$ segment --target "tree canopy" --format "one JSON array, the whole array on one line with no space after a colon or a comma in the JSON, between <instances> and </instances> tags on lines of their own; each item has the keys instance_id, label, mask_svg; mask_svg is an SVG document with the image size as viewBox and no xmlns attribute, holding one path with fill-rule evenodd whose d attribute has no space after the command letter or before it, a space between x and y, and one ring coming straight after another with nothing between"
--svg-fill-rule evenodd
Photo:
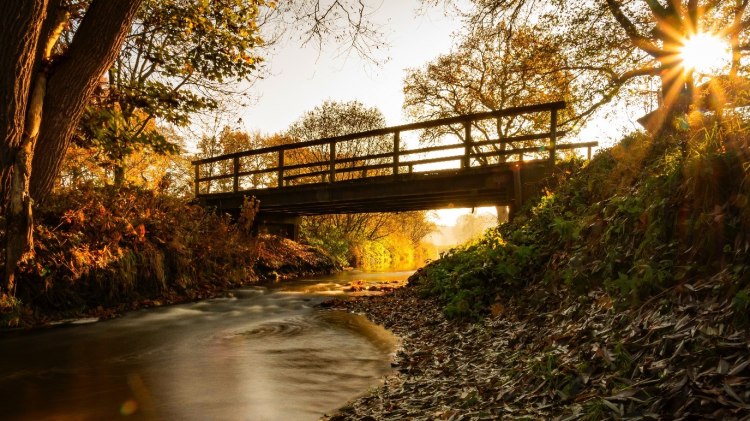
<instances>
[{"instance_id":1,"label":"tree canopy","mask_svg":"<svg viewBox=\"0 0 750 421\"><path fill-rule=\"evenodd\" d=\"M577 118L576 110L581 106L573 100L572 84L573 76L560 68L564 57L554 39L537 33L530 27L510 29L503 24L490 28L475 28L464 37L451 53L442 55L420 68L409 70L404 82L404 110L415 121L427 120L533 104L565 100L574 104L563 112L563 121ZM483 134L486 140L508 137L546 129L549 124L548 115L534 114L475 122L476 129ZM457 127L448 127L437 130L426 130L422 137L426 141L439 139L443 131L451 131L456 136L461 137L463 128Z\"/></svg>"},{"instance_id":2,"label":"tree canopy","mask_svg":"<svg viewBox=\"0 0 750 421\"><path fill-rule=\"evenodd\" d=\"M464 16L471 28L492 28L502 23L512 30L529 25L554 38L565 57L558 67L576 76L573 85L579 101L588 104L591 112L612 100L634 81L642 77L658 77L661 85L660 102L665 105L664 109L684 109L683 100L692 94L694 69L685 68L680 55L682 48L692 36L704 32L712 33L728 42L732 50L731 74L736 75L746 70L742 60L747 49L750 20L746 13L748 2L744 0L722 2L692 0L684 1L632 0L571 1L549 0L538 1L520 0L474 0ZM665 118L659 118L655 123L662 124Z\"/></svg>"}]
</instances>

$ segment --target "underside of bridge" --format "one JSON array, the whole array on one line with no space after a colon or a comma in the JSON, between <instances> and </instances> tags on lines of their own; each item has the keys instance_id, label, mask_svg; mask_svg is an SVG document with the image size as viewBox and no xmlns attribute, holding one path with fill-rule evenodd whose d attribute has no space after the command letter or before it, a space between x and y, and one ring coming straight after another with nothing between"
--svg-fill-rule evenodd
<instances>
[{"instance_id":1,"label":"underside of bridge","mask_svg":"<svg viewBox=\"0 0 750 421\"><path fill-rule=\"evenodd\" d=\"M432 209L490 206L517 206L539 191L540 183L550 172L549 161L528 161L523 163L503 164L464 169L392 175L342 181L275 188L248 190L222 194L218 193L198 196L199 203L223 213L238 214L244 198L253 196L260 201L259 213L256 219L259 229L296 238L296 222L299 216L329 214L384 212L397 212Z\"/></svg>"}]
</instances>

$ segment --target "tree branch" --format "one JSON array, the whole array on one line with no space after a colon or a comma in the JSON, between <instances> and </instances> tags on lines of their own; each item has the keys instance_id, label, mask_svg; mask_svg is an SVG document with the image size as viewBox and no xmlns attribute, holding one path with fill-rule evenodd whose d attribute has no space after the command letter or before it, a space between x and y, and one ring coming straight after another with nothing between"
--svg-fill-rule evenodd
<instances>
[{"instance_id":1,"label":"tree branch","mask_svg":"<svg viewBox=\"0 0 750 421\"><path fill-rule=\"evenodd\" d=\"M609 9L615 19L621 27L625 30L626 34L634 45L656 59L664 53L650 40L639 33L636 27L630 19L626 16L617 0L606 0Z\"/></svg>"}]
</instances>

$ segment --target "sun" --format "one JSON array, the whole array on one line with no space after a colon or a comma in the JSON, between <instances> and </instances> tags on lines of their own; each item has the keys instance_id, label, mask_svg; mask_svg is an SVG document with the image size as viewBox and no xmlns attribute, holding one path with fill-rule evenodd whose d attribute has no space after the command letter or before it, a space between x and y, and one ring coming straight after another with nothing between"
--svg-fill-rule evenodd
<instances>
[{"instance_id":1,"label":"sun","mask_svg":"<svg viewBox=\"0 0 750 421\"><path fill-rule=\"evenodd\" d=\"M694 71L700 74L708 75L720 73L729 67L731 54L728 44L720 38L710 33L698 33L687 38L680 50L680 55L684 68L689 71Z\"/></svg>"}]
</instances>

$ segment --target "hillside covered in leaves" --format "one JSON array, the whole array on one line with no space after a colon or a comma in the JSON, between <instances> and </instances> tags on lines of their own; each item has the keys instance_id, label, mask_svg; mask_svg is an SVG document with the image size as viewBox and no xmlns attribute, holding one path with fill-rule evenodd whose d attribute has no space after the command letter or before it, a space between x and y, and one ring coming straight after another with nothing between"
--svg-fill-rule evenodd
<instances>
[{"instance_id":1,"label":"hillside covered in leaves","mask_svg":"<svg viewBox=\"0 0 750 421\"><path fill-rule=\"evenodd\" d=\"M520 289L538 284L583 295L596 288L602 288L622 307L637 306L659 294L693 290L708 282L718 288L717 293L745 309L750 278L750 134L734 129L730 135L716 129L700 127L654 141L644 134L631 135L613 147L602 151L589 163L570 162L568 169L557 174L546 193L512 222L491 230L479 242L452 250L422 272L421 288L427 294L439 296L446 302L446 314L461 317L477 317Z\"/></svg>"},{"instance_id":2,"label":"hillside covered in leaves","mask_svg":"<svg viewBox=\"0 0 750 421\"><path fill-rule=\"evenodd\" d=\"M749 137L743 126L724 121L721 126L692 121L692 126L655 139L638 133L599 153L588 163L572 162L550 182L547 192L512 222L488 231L480 241L451 251L413 276L409 287L390 296L334 303L365 314L403 336L405 342L394 363L400 374L386 380L385 386L345 407L330 419L359 419L365 415L381 419L494 419L523 417L533 419L746 419L750 414L750 299L750 214Z\"/></svg>"}]
</instances>

